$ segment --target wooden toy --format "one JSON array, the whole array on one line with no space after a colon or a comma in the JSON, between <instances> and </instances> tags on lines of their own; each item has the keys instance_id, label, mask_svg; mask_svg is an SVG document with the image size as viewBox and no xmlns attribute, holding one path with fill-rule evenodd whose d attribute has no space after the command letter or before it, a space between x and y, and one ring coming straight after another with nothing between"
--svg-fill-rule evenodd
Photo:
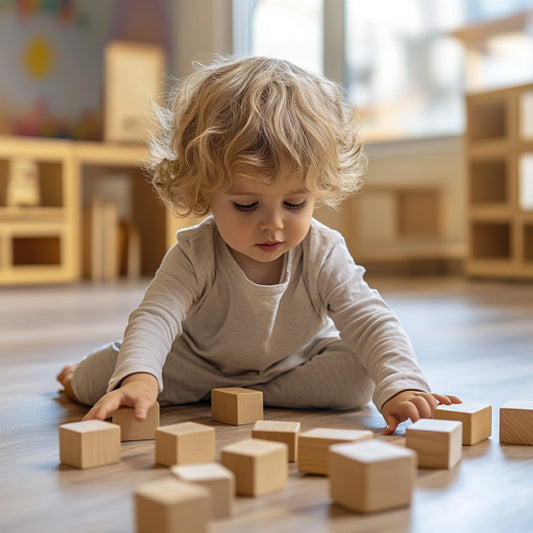
<instances>
[{"instance_id":1,"label":"wooden toy","mask_svg":"<svg viewBox=\"0 0 533 533\"><path fill-rule=\"evenodd\" d=\"M252 430L252 437L255 438L286 443L288 447L288 462L296 462L297 456L298 436L299 438L301 424L299 422L281 421L272 421L258 420L255 424Z\"/></svg>"},{"instance_id":2,"label":"wooden toy","mask_svg":"<svg viewBox=\"0 0 533 533\"><path fill-rule=\"evenodd\" d=\"M364 513L384 510L409 505L411 501L416 470L416 453L411 450L392 444L377 440L333 445L329 448L329 468L330 496L335 503L354 511Z\"/></svg>"},{"instance_id":3,"label":"wooden toy","mask_svg":"<svg viewBox=\"0 0 533 533\"><path fill-rule=\"evenodd\" d=\"M215 461L215 428L194 422L185 422L172 425L159 427L156 431L155 436L155 446L156 462L166 466L171 466L177 464L185 464L211 462Z\"/></svg>"},{"instance_id":4,"label":"wooden toy","mask_svg":"<svg viewBox=\"0 0 533 533\"><path fill-rule=\"evenodd\" d=\"M179 479L186 482L196 483L204 486L209 489L211 496L211 515L212 519L231 517L235 495L235 478L234 473L218 463L203 463L205 464L181 465L176 465L171 467L171 472Z\"/></svg>"},{"instance_id":5,"label":"wooden toy","mask_svg":"<svg viewBox=\"0 0 533 533\"><path fill-rule=\"evenodd\" d=\"M240 425L254 423L258 420L263 419L263 396L261 391L257 391L245 388L233 387L211 389L211 415L213 420L233 425Z\"/></svg>"},{"instance_id":6,"label":"wooden toy","mask_svg":"<svg viewBox=\"0 0 533 533\"><path fill-rule=\"evenodd\" d=\"M190 483L186 483L169 476L165 478L145 483L137 487L134 494L136 527L137 533L207 533L209 526L208 522L210 514L210 494L208 489L202 486Z\"/></svg>"},{"instance_id":7,"label":"wooden toy","mask_svg":"<svg viewBox=\"0 0 533 533\"><path fill-rule=\"evenodd\" d=\"M160 415L159 405L157 402L148 411L146 419L142 422L138 421L134 418L134 409L129 407L120 407L112 416L112 423L119 425L121 429L121 441L149 440L155 438L155 430L159 427Z\"/></svg>"},{"instance_id":8,"label":"wooden toy","mask_svg":"<svg viewBox=\"0 0 533 533\"><path fill-rule=\"evenodd\" d=\"M247 439L225 446L221 451L221 463L234 473L236 481L236 493L245 496L256 496L282 489L286 485L288 478L288 448L286 444L258 439Z\"/></svg>"},{"instance_id":9,"label":"wooden toy","mask_svg":"<svg viewBox=\"0 0 533 533\"><path fill-rule=\"evenodd\" d=\"M533 401L526 401L512 400L505 403L500 409L500 442L508 444L529 445L533 445Z\"/></svg>"},{"instance_id":10,"label":"wooden toy","mask_svg":"<svg viewBox=\"0 0 533 533\"><path fill-rule=\"evenodd\" d=\"M490 405L470 402L464 402L460 404L439 405L435 411L434 418L444 420L454 420L462 422L463 426L462 431L462 445L474 445L486 439L491 436L492 428L492 408Z\"/></svg>"},{"instance_id":11,"label":"wooden toy","mask_svg":"<svg viewBox=\"0 0 533 533\"><path fill-rule=\"evenodd\" d=\"M406 447L415 450L418 455L418 466L424 468L434 468L451 469L461 460L462 452L462 422L451 420L425 419L420 419L406 429Z\"/></svg>"},{"instance_id":12,"label":"wooden toy","mask_svg":"<svg viewBox=\"0 0 533 533\"><path fill-rule=\"evenodd\" d=\"M317 428L300 434L298 442L298 470L309 474L328 475L328 449L331 445L340 443L361 441L373 438L373 433L368 430L357 430Z\"/></svg>"},{"instance_id":13,"label":"wooden toy","mask_svg":"<svg viewBox=\"0 0 533 533\"><path fill-rule=\"evenodd\" d=\"M17 157L12 160L9 169L9 177L7 185L6 206L36 206L40 204L39 165L33 158L26 157Z\"/></svg>"},{"instance_id":14,"label":"wooden toy","mask_svg":"<svg viewBox=\"0 0 533 533\"><path fill-rule=\"evenodd\" d=\"M120 426L108 422L97 420L89 420L64 424L59 427L59 450L61 463L80 468L87 468L119 462L120 458Z\"/></svg>"}]
</instances>

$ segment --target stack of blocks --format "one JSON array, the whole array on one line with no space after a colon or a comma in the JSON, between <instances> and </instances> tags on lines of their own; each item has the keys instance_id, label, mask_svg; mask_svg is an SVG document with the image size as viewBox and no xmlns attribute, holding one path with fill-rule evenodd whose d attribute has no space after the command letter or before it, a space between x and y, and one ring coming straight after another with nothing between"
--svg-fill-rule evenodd
<instances>
[{"instance_id":1,"label":"stack of blocks","mask_svg":"<svg viewBox=\"0 0 533 533\"><path fill-rule=\"evenodd\" d=\"M462 454L462 422L451 420L425 419L420 419L406 429L406 447L416 451L418 458L418 466L424 468L447 469L451 469L461 460Z\"/></svg>"},{"instance_id":2,"label":"stack of blocks","mask_svg":"<svg viewBox=\"0 0 533 533\"><path fill-rule=\"evenodd\" d=\"M168 532L206 533L209 520L231 516L235 494L246 496L257 496L282 489L288 482L288 461L297 462L298 471L312 474L329 475L330 498L336 503L352 511L366 513L406 506L411 502L417 463L420 468L452 468L461 461L462 445L475 445L491 436L492 410L491 405L466 402L461 404L441 405L435 410L435 419L420 419L406 429L405 448L374 439L372 431L318 428L300 434L300 422L264 421L262 392L236 387L212 389L212 420L232 425L253 424L252 437L223 447L219 463L215 462L215 428L203 424L188 422L159 427L159 404L155 404L143 423L134 420L133 409L122 407L114 413L112 423L94 420L64 424L59 427L60 462L78 468L86 468L114 463L120 461L120 441L155 439L155 455L157 463L170 467L174 476L140 485L135 491L137 533ZM533 401L509 401L500 410L500 443L533 445Z\"/></svg>"},{"instance_id":3,"label":"stack of blocks","mask_svg":"<svg viewBox=\"0 0 533 533\"><path fill-rule=\"evenodd\" d=\"M250 424L263 419L263 397L262 392L250 389L234 387L212 389L211 394L211 416L213 420L232 425L239 425Z\"/></svg>"},{"instance_id":4,"label":"stack of blocks","mask_svg":"<svg viewBox=\"0 0 533 533\"><path fill-rule=\"evenodd\" d=\"M336 503L350 510L363 513L379 511L409 505L413 490L416 468L416 454L408 449L377 440L333 445L329 448L329 474L331 499Z\"/></svg>"},{"instance_id":5,"label":"stack of blocks","mask_svg":"<svg viewBox=\"0 0 533 533\"><path fill-rule=\"evenodd\" d=\"M301 432L298 442L298 470L309 474L328 475L328 450L331 445L335 444L367 440L373 438L373 433L368 430L355 430L337 429L318 428L302 433Z\"/></svg>"}]
</instances>

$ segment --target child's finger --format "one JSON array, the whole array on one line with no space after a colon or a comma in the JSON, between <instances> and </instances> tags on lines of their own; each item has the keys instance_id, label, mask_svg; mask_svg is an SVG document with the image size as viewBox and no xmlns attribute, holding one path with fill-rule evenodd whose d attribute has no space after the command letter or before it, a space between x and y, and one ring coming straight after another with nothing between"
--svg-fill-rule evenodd
<instances>
[{"instance_id":1,"label":"child's finger","mask_svg":"<svg viewBox=\"0 0 533 533\"><path fill-rule=\"evenodd\" d=\"M399 420L395 417L392 415L386 415L388 416L384 416L385 421L387 425L387 426L384 431L384 435L392 435L398 426L399 424Z\"/></svg>"},{"instance_id":2,"label":"child's finger","mask_svg":"<svg viewBox=\"0 0 533 533\"><path fill-rule=\"evenodd\" d=\"M411 420L415 421L419 418L431 418L433 409L432 410L432 405L429 400L425 396L421 395L413 397L410 401L416 409L416 413L414 416L410 416ZM436 407L436 400L435 402L434 402Z\"/></svg>"},{"instance_id":3,"label":"child's finger","mask_svg":"<svg viewBox=\"0 0 533 533\"><path fill-rule=\"evenodd\" d=\"M147 407L144 402L139 401L135 403L134 410L134 418L139 421L143 421L146 419L149 406Z\"/></svg>"},{"instance_id":4,"label":"child's finger","mask_svg":"<svg viewBox=\"0 0 533 533\"><path fill-rule=\"evenodd\" d=\"M84 417L83 420L92 420L90 419L104 420L110 417L120 406L120 398L116 395L106 395L97 402Z\"/></svg>"},{"instance_id":5,"label":"child's finger","mask_svg":"<svg viewBox=\"0 0 533 533\"><path fill-rule=\"evenodd\" d=\"M441 404L445 405L449 405L453 403L462 403L462 402L458 397L451 395L446 395L435 393L431 395Z\"/></svg>"}]
</instances>

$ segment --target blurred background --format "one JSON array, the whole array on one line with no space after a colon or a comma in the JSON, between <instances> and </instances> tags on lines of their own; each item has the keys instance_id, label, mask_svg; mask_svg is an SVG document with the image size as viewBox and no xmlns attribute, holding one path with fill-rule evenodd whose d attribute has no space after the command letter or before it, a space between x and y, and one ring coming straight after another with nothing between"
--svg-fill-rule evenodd
<instances>
[{"instance_id":1,"label":"blurred background","mask_svg":"<svg viewBox=\"0 0 533 533\"><path fill-rule=\"evenodd\" d=\"M139 190L136 166L145 154L142 135L128 138L125 122L116 131L109 128L119 120L121 100L126 101L147 72L155 67L157 88L152 96L162 98L173 77L181 78L191 70L193 60L207 61L216 54L265 55L285 58L343 84L347 101L358 109L370 166L364 190L336 211L321 209L316 216L343 232L354 257L374 273L463 275L527 280L533 278L533 86L533 9L533 0L173 0L119 0L96 2L89 0L0 0L0 284L35 283L106 277L90 257L96 253L95 200L114 205L115 212L107 216L118 229L112 243L111 277L151 274L173 239L176 229L194 221L175 221L154 201L146 187ZM22 172L37 182L37 194L9 193ZM114 63L109 48L114 42L138 45L138 50ZM154 245L154 234L162 234Z\"/></svg>"}]
</instances>

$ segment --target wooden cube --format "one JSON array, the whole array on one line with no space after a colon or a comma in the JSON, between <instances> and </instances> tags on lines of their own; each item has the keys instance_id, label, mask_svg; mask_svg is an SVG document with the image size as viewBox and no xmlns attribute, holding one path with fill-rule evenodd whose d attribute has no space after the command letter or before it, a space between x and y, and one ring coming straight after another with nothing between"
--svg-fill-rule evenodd
<instances>
[{"instance_id":1,"label":"wooden cube","mask_svg":"<svg viewBox=\"0 0 533 533\"><path fill-rule=\"evenodd\" d=\"M155 430L159 427L160 417L160 412L159 405L157 402L148 410L146 419L143 421L137 421L134 417L134 409L129 407L120 407L112 416L112 423L119 425L121 429L121 441L150 440L155 438Z\"/></svg>"},{"instance_id":2,"label":"wooden cube","mask_svg":"<svg viewBox=\"0 0 533 533\"><path fill-rule=\"evenodd\" d=\"M156 462L166 466L171 466L177 464L185 464L211 462L215 461L215 428L194 422L185 422L172 425L159 427L156 431L155 440L155 446Z\"/></svg>"},{"instance_id":3,"label":"wooden cube","mask_svg":"<svg viewBox=\"0 0 533 533\"><path fill-rule=\"evenodd\" d=\"M418 455L418 466L424 468L433 468L448 469L452 468L461 460L462 452L462 422L451 420L425 419L420 419L406 429L406 447L415 450Z\"/></svg>"},{"instance_id":4,"label":"wooden cube","mask_svg":"<svg viewBox=\"0 0 533 533\"><path fill-rule=\"evenodd\" d=\"M236 493L245 496L256 496L282 489L286 485L288 478L288 448L286 444L258 439L247 439L225 446L221 451L221 463L234 473L236 481Z\"/></svg>"},{"instance_id":5,"label":"wooden cube","mask_svg":"<svg viewBox=\"0 0 533 533\"><path fill-rule=\"evenodd\" d=\"M533 401L526 401L512 400L505 403L500 409L500 443L524 445L533 445Z\"/></svg>"},{"instance_id":6,"label":"wooden cube","mask_svg":"<svg viewBox=\"0 0 533 533\"><path fill-rule=\"evenodd\" d=\"M252 430L252 437L255 438L285 443L288 447L288 462L296 462L297 456L298 436L299 438L301 424L299 422L281 421L272 421L258 420L255 424Z\"/></svg>"},{"instance_id":7,"label":"wooden cube","mask_svg":"<svg viewBox=\"0 0 533 533\"><path fill-rule=\"evenodd\" d=\"M325 428L317 428L300 434L298 442L298 470L309 474L328 475L329 446L335 444L360 441L373 438L373 433L367 430L330 429Z\"/></svg>"},{"instance_id":8,"label":"wooden cube","mask_svg":"<svg viewBox=\"0 0 533 533\"><path fill-rule=\"evenodd\" d=\"M439 405L435 411L435 418L443 420L454 420L462 422L463 426L462 431L462 445L474 445L486 439L491 436L492 428L492 408L490 405L470 402L464 402L460 404Z\"/></svg>"},{"instance_id":9,"label":"wooden cube","mask_svg":"<svg viewBox=\"0 0 533 533\"><path fill-rule=\"evenodd\" d=\"M61 463L80 468L87 468L119 462L120 458L120 426L108 422L97 420L89 420L64 424L59 427L59 450Z\"/></svg>"},{"instance_id":10,"label":"wooden cube","mask_svg":"<svg viewBox=\"0 0 533 533\"><path fill-rule=\"evenodd\" d=\"M235 496L235 476L230 470L217 463L202 463L204 464L180 465L171 466L171 472L179 479L186 482L196 483L204 486L209 489L211 496L211 516L213 519L230 517L232 513Z\"/></svg>"},{"instance_id":11,"label":"wooden cube","mask_svg":"<svg viewBox=\"0 0 533 533\"><path fill-rule=\"evenodd\" d=\"M416 472L416 453L411 450L392 444L377 440L363 442L332 445L329 450L329 468L330 496L334 502L353 511L366 513L410 505Z\"/></svg>"},{"instance_id":12,"label":"wooden cube","mask_svg":"<svg viewBox=\"0 0 533 533\"><path fill-rule=\"evenodd\" d=\"M212 389L211 394L211 415L213 420L233 425L239 425L255 423L258 420L263 419L263 397L262 392L245 388L233 387Z\"/></svg>"},{"instance_id":13,"label":"wooden cube","mask_svg":"<svg viewBox=\"0 0 533 533\"><path fill-rule=\"evenodd\" d=\"M183 482L171 477L144 483L136 488L134 493L136 528L137 533L206 533L209 527L210 505L210 494L207 488L194 484Z\"/></svg>"}]
</instances>

